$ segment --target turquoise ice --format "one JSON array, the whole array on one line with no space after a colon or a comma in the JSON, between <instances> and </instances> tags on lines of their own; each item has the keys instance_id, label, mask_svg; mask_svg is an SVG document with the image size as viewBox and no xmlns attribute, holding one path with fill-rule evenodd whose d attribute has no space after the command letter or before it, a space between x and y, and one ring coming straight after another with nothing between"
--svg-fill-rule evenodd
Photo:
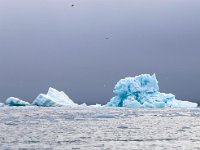
<instances>
[{"instance_id":1,"label":"turquoise ice","mask_svg":"<svg viewBox=\"0 0 200 150\"><path fill-rule=\"evenodd\" d=\"M113 92L118 95L114 97L106 104L106 106L115 107L119 107L140 108L163 108L167 107L178 108L189 108L198 107L197 103L195 103L187 101L176 100L175 95L172 94L160 93L159 90L158 82L155 74L151 75L147 74L141 74L141 75L134 77L128 77L124 79L122 79L116 84Z\"/></svg>"},{"instance_id":2,"label":"turquoise ice","mask_svg":"<svg viewBox=\"0 0 200 150\"><path fill-rule=\"evenodd\" d=\"M28 106L31 104L27 102L19 99L20 98L11 97L6 100L6 104L9 106Z\"/></svg>"},{"instance_id":3,"label":"turquoise ice","mask_svg":"<svg viewBox=\"0 0 200 150\"><path fill-rule=\"evenodd\" d=\"M4 105L4 103L0 103L0 107L3 107Z\"/></svg>"}]
</instances>

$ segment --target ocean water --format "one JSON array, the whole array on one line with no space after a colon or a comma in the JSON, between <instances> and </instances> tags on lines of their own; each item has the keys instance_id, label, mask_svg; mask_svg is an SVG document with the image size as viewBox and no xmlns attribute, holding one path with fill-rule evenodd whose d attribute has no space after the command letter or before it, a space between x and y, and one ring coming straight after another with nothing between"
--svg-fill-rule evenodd
<instances>
[{"instance_id":1,"label":"ocean water","mask_svg":"<svg viewBox=\"0 0 200 150\"><path fill-rule=\"evenodd\" d=\"M59 107L55 108L35 107L29 106L31 107L4 107L0 108L0 150L54 150L77 149L94 150L98 149L105 150L114 149L122 150L133 149L137 150L150 149L200 149L200 108L190 109L138 109L116 108L92 107Z\"/></svg>"}]
</instances>

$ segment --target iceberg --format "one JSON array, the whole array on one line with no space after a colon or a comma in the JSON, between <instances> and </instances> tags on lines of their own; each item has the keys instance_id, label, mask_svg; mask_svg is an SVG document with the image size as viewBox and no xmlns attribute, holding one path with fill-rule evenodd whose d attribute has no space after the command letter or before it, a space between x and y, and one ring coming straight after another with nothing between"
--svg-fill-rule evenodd
<instances>
[{"instance_id":1,"label":"iceberg","mask_svg":"<svg viewBox=\"0 0 200 150\"><path fill-rule=\"evenodd\" d=\"M6 100L6 104L9 106L28 106L31 104L27 102L19 99L20 98L11 97Z\"/></svg>"},{"instance_id":2,"label":"iceberg","mask_svg":"<svg viewBox=\"0 0 200 150\"><path fill-rule=\"evenodd\" d=\"M128 77L124 79L121 79L115 86L113 91L117 96L113 97L106 105L106 106L111 107L117 107L138 108L163 108L167 107L176 108L193 108L198 107L198 104L196 103L191 102L187 101L177 100L173 94L160 93L159 90L158 82L154 73L153 75L147 74L141 74L141 75L133 77Z\"/></svg>"},{"instance_id":3,"label":"iceberg","mask_svg":"<svg viewBox=\"0 0 200 150\"><path fill-rule=\"evenodd\" d=\"M4 103L0 103L0 107L3 107L4 105Z\"/></svg>"},{"instance_id":4,"label":"iceberg","mask_svg":"<svg viewBox=\"0 0 200 150\"><path fill-rule=\"evenodd\" d=\"M50 107L54 107L71 106L75 106L79 105L75 103L62 91L60 92L55 89L50 87L47 94L39 94L37 98L34 100L32 104L37 106Z\"/></svg>"}]
</instances>

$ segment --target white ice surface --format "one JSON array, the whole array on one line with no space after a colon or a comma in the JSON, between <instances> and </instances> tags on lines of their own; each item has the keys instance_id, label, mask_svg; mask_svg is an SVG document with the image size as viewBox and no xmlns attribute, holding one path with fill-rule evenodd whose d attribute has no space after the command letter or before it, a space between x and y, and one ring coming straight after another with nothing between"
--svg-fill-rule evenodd
<instances>
[{"instance_id":1,"label":"white ice surface","mask_svg":"<svg viewBox=\"0 0 200 150\"><path fill-rule=\"evenodd\" d=\"M37 98L34 100L32 104L34 105L48 107L52 107L59 106L57 107L64 106L77 106L76 102L75 104L62 90L61 92L56 90L56 89L50 87L47 94L39 94Z\"/></svg>"}]
</instances>

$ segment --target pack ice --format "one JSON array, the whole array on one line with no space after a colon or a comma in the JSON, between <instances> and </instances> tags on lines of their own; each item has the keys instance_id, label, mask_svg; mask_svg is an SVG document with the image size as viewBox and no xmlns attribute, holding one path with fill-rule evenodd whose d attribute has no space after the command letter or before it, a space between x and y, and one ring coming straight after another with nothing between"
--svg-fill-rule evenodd
<instances>
[{"instance_id":1,"label":"pack ice","mask_svg":"<svg viewBox=\"0 0 200 150\"><path fill-rule=\"evenodd\" d=\"M34 100L32 104L34 105L46 107L53 107L70 106L77 106L77 104L72 101L63 91L60 92L55 89L50 87L47 94L39 94L37 98Z\"/></svg>"},{"instance_id":2,"label":"pack ice","mask_svg":"<svg viewBox=\"0 0 200 150\"><path fill-rule=\"evenodd\" d=\"M119 107L140 108L163 108L167 107L178 108L191 108L196 107L199 105L196 103L186 101L176 100L174 95L172 94L160 93L159 90L158 82L156 78L155 74L151 75L147 74L141 74L141 75L133 77L128 77L124 79L122 79L116 84L113 92L118 95L114 97L106 104L106 106L115 107Z\"/></svg>"},{"instance_id":3,"label":"pack ice","mask_svg":"<svg viewBox=\"0 0 200 150\"><path fill-rule=\"evenodd\" d=\"M6 104L9 106L28 106L31 104L27 102L19 99L20 98L11 97L6 100Z\"/></svg>"}]
</instances>

